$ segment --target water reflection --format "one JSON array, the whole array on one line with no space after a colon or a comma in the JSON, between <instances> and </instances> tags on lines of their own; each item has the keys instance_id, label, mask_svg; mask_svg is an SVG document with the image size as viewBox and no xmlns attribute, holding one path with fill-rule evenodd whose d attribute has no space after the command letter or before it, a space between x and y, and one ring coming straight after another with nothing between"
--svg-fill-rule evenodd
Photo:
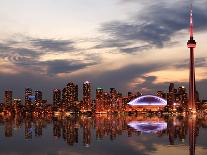
<instances>
[{"instance_id":1,"label":"water reflection","mask_svg":"<svg viewBox=\"0 0 207 155\"><path fill-rule=\"evenodd\" d=\"M53 136L57 139L63 140L69 145L81 144L86 147L90 147L92 142L94 142L98 140L109 139L113 141L117 139L117 137L121 136L125 134L129 137L139 136L143 134L150 134L150 136L162 137L167 136L169 145L176 145L176 141L178 140L182 142L189 138L189 155L195 155L195 148L196 138L198 137L200 128L207 126L207 119L200 117L192 116L188 117L178 116L167 116L163 117L155 116L147 116L143 115L139 116L109 115L94 115L90 117L84 115L80 116L72 116L67 118L55 117L51 116L43 117L21 116L15 115L17 116L0 116L0 126L4 128L4 136L10 138L14 136L13 132L21 128L24 128L24 139L32 139L35 137L42 137L44 133L52 131ZM47 128L50 124L51 128Z\"/></svg>"},{"instance_id":2,"label":"water reflection","mask_svg":"<svg viewBox=\"0 0 207 155\"><path fill-rule=\"evenodd\" d=\"M156 133L161 132L167 129L167 123L165 122L144 122L146 121L142 122L134 121L133 122L129 122L128 125L134 129L139 132L148 133Z\"/></svg>"}]
</instances>

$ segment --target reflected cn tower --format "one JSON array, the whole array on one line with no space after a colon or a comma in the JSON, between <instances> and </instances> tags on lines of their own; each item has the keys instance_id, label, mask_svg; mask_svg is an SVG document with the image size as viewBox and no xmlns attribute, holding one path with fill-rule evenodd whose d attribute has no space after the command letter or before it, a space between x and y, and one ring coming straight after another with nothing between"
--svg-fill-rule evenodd
<instances>
[{"instance_id":1,"label":"reflected cn tower","mask_svg":"<svg viewBox=\"0 0 207 155\"><path fill-rule=\"evenodd\" d=\"M187 45L188 48L190 48L190 66L189 83L189 101L188 105L189 111L194 112L196 112L195 101L195 74L194 57L194 48L196 47L196 43L194 39L193 38L193 19L192 10L192 6L191 4L190 17L190 40L188 40Z\"/></svg>"}]
</instances>

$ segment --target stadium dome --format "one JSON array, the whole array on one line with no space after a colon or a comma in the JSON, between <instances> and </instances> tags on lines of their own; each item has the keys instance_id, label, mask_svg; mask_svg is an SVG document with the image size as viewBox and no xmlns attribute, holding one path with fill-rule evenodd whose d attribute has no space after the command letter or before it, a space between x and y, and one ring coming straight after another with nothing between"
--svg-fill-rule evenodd
<instances>
[{"instance_id":1,"label":"stadium dome","mask_svg":"<svg viewBox=\"0 0 207 155\"><path fill-rule=\"evenodd\" d=\"M167 100L164 99L157 96L149 95L144 95L146 96L141 96L129 102L128 105L135 106L166 106L167 104Z\"/></svg>"}]
</instances>

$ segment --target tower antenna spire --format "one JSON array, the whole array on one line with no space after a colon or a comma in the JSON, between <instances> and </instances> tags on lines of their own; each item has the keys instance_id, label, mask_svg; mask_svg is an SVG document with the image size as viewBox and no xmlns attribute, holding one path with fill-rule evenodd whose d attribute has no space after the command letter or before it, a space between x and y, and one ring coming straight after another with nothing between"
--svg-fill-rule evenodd
<instances>
[{"instance_id":1,"label":"tower antenna spire","mask_svg":"<svg viewBox=\"0 0 207 155\"><path fill-rule=\"evenodd\" d=\"M193 38L193 16L192 5L191 3L190 14L190 38L194 39Z\"/></svg>"}]
</instances>

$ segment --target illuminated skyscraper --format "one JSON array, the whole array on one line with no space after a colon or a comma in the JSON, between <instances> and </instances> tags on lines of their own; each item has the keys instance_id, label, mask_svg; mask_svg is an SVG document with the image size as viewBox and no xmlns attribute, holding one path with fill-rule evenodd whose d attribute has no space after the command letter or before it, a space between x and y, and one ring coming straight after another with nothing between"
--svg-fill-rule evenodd
<instances>
[{"instance_id":1,"label":"illuminated skyscraper","mask_svg":"<svg viewBox=\"0 0 207 155\"><path fill-rule=\"evenodd\" d=\"M54 89L53 92L53 105L56 106L60 105L61 103L61 90L57 89Z\"/></svg>"},{"instance_id":2,"label":"illuminated skyscraper","mask_svg":"<svg viewBox=\"0 0 207 155\"><path fill-rule=\"evenodd\" d=\"M104 104L103 100L104 92L102 88L97 88L96 91L96 111L97 113L102 112L103 108L103 102Z\"/></svg>"},{"instance_id":3,"label":"illuminated skyscraper","mask_svg":"<svg viewBox=\"0 0 207 155\"><path fill-rule=\"evenodd\" d=\"M193 38L193 18L192 11L192 7L191 5L190 16L190 40L188 40L187 45L188 48L190 48L190 66L189 83L189 102L188 106L190 111L195 112L196 112L195 101L195 89L196 91L195 84L195 74L194 57L194 48L196 47L196 43L194 39Z\"/></svg>"},{"instance_id":4,"label":"illuminated skyscraper","mask_svg":"<svg viewBox=\"0 0 207 155\"><path fill-rule=\"evenodd\" d=\"M21 99L14 99L13 102L15 113L18 114L20 112L21 108Z\"/></svg>"},{"instance_id":5,"label":"illuminated skyscraper","mask_svg":"<svg viewBox=\"0 0 207 155\"><path fill-rule=\"evenodd\" d=\"M77 101L78 95L78 86L71 82L67 84L66 87L66 98L67 102L70 102Z\"/></svg>"},{"instance_id":6,"label":"illuminated skyscraper","mask_svg":"<svg viewBox=\"0 0 207 155\"><path fill-rule=\"evenodd\" d=\"M22 105L21 104L21 99L14 99L13 102L15 107L18 106Z\"/></svg>"},{"instance_id":7,"label":"illuminated skyscraper","mask_svg":"<svg viewBox=\"0 0 207 155\"><path fill-rule=\"evenodd\" d=\"M35 105L37 106L41 106L42 104L42 92L38 90L36 91L35 92Z\"/></svg>"},{"instance_id":8,"label":"illuminated skyscraper","mask_svg":"<svg viewBox=\"0 0 207 155\"><path fill-rule=\"evenodd\" d=\"M8 90L6 92L5 90L4 99L4 104L7 106L11 106L12 104L12 91Z\"/></svg>"},{"instance_id":9,"label":"illuminated skyscraper","mask_svg":"<svg viewBox=\"0 0 207 155\"><path fill-rule=\"evenodd\" d=\"M75 85L75 86L74 90L75 88L74 93L74 98L75 96L74 101L78 101L79 94L78 96L79 92L78 91L78 85Z\"/></svg>"},{"instance_id":10,"label":"illuminated skyscraper","mask_svg":"<svg viewBox=\"0 0 207 155\"><path fill-rule=\"evenodd\" d=\"M89 81L85 81L83 84L83 104L81 108L81 109L85 111L86 110L87 111L91 111L91 101L92 103L91 96L91 85Z\"/></svg>"},{"instance_id":11,"label":"illuminated skyscraper","mask_svg":"<svg viewBox=\"0 0 207 155\"><path fill-rule=\"evenodd\" d=\"M174 88L174 83L170 83L169 90L169 92L173 92Z\"/></svg>"},{"instance_id":12,"label":"illuminated skyscraper","mask_svg":"<svg viewBox=\"0 0 207 155\"><path fill-rule=\"evenodd\" d=\"M70 84L69 82L63 90L62 93L63 104L69 108L69 109L73 111L74 109L75 111L76 106L75 102L78 101L78 85L73 84L75 83L70 82Z\"/></svg>"},{"instance_id":13,"label":"illuminated skyscraper","mask_svg":"<svg viewBox=\"0 0 207 155\"><path fill-rule=\"evenodd\" d=\"M63 88L62 93L62 102L65 106L66 102L66 94L67 96L66 92L66 88Z\"/></svg>"},{"instance_id":14,"label":"illuminated skyscraper","mask_svg":"<svg viewBox=\"0 0 207 155\"><path fill-rule=\"evenodd\" d=\"M32 96L32 89L30 88L25 88L25 106L31 106L31 99L30 101L29 97Z\"/></svg>"},{"instance_id":15,"label":"illuminated skyscraper","mask_svg":"<svg viewBox=\"0 0 207 155\"><path fill-rule=\"evenodd\" d=\"M110 108L112 111L116 111L117 109L117 103L118 93L116 89L114 88L110 88L110 93L111 103Z\"/></svg>"}]
</instances>

